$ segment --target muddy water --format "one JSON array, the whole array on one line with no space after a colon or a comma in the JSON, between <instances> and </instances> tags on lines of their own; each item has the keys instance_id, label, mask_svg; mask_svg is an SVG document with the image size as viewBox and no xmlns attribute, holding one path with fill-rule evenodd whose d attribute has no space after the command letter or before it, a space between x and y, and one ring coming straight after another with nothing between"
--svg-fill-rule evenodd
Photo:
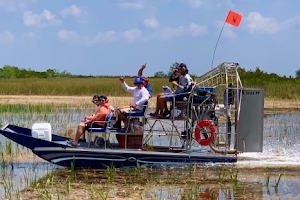
<instances>
[{"instance_id":1,"label":"muddy water","mask_svg":"<svg viewBox=\"0 0 300 200\"><path fill-rule=\"evenodd\" d=\"M234 165L209 165L197 166L192 169L188 166L179 167L175 169L171 166L168 168L156 168L157 174L153 182L145 180L142 182L132 182L129 186L122 182L115 182L110 186L94 183L100 187L108 187L110 188L108 197L142 199L163 199L300 199L300 147L299 137L300 113L295 113L291 114L277 114L264 116L264 136L263 153L244 153L238 156L238 162ZM35 183L39 178L57 168L53 165L39 161L31 160L24 162L24 160L13 159L11 164L7 158L6 161L1 163L0 176L0 199L8 198L10 194L17 194L18 191ZM60 114L54 114L50 115L38 114L29 116L25 115L15 116L11 118L7 117L5 121L1 121L2 124L7 122L28 127L30 127L34 121L47 121L52 124L54 132L62 132L67 128L75 129L76 125L81 117L88 113L77 110L65 110ZM4 137L0 136L1 148L1 155L9 157L9 143ZM17 155L17 149L22 148L12 143L13 155ZM138 193L132 193L132 184L141 189ZM189 176L180 174L180 172L192 171ZM166 176L169 170L173 171L170 176ZM107 180L106 176L100 180ZM61 123L66 121L70 123Z\"/></svg>"}]
</instances>

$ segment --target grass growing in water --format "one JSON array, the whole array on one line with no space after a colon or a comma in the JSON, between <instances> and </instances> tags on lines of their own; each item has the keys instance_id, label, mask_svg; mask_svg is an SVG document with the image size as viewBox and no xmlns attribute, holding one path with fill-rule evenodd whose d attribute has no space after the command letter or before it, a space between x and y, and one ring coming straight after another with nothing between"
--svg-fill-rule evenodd
<instances>
[{"instance_id":1,"label":"grass growing in water","mask_svg":"<svg viewBox=\"0 0 300 200\"><path fill-rule=\"evenodd\" d=\"M43 178L39 181L39 188L22 192L22 197L30 196L34 199L42 198L47 199L51 198L56 199L80 199L84 198L101 199L119 198L124 199L174 199L204 199L209 197L209 199L217 199L224 195L228 197L233 196L237 199L249 195L249 198L260 198L262 194L261 190L264 188L263 184L255 182L247 183L244 179L241 183L239 179L243 174L249 175L249 170L237 170L236 166L228 165L222 166L220 171L220 166L211 167L201 166L195 166L193 171L188 169L191 168L187 165L183 167L161 168L146 167L123 169L109 168L105 170L89 170L75 169L74 171L63 169L58 170L50 175ZM75 181L70 181L73 172L76 177ZM222 183L218 179L220 172L223 176ZM114 174L112 178L109 174ZM258 170L254 170L256 174ZM106 181L109 179L114 181Z\"/></svg>"},{"instance_id":2,"label":"grass growing in water","mask_svg":"<svg viewBox=\"0 0 300 200\"><path fill-rule=\"evenodd\" d=\"M116 170L112 161L111 164L109 167L108 166L105 172L105 175L109 183L112 183L114 180Z\"/></svg>"}]
</instances>

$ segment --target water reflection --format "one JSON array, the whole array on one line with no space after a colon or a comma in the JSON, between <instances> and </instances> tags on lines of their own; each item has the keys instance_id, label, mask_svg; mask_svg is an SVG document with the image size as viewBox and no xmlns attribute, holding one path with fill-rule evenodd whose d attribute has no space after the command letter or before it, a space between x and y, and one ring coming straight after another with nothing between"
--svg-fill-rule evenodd
<instances>
[{"instance_id":1,"label":"water reflection","mask_svg":"<svg viewBox=\"0 0 300 200\"><path fill-rule=\"evenodd\" d=\"M61 168L49 163L45 163L47 162L41 163L30 162L28 163L23 162L21 163L13 163L1 162L0 165L1 166L0 171L1 176L0 178L0 182L2 186L2 189L0 186L0 197L4 197L0 199L2 199L6 198L7 199L11 199L18 192L22 189L28 187L38 184L38 180L45 175L51 172L56 169Z\"/></svg>"}]
</instances>

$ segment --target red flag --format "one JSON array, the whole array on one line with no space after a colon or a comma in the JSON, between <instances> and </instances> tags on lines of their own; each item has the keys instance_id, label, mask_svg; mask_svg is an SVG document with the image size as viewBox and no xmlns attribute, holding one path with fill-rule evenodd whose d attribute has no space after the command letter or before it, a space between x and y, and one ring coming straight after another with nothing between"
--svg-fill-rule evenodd
<instances>
[{"instance_id":1,"label":"red flag","mask_svg":"<svg viewBox=\"0 0 300 200\"><path fill-rule=\"evenodd\" d=\"M241 15L230 10L227 17L225 22L226 22L234 26L238 27L242 18L242 15Z\"/></svg>"}]
</instances>

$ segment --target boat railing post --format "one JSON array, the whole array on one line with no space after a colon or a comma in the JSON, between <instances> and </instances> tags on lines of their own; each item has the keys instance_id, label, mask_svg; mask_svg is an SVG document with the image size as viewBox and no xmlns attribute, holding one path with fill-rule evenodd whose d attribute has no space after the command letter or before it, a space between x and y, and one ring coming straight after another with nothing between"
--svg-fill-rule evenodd
<instances>
[{"instance_id":1,"label":"boat railing post","mask_svg":"<svg viewBox=\"0 0 300 200\"><path fill-rule=\"evenodd\" d=\"M176 104L175 106L176 100L175 102L176 96L176 94L173 94L173 100L172 98L173 102L173 106L172 104L173 107L171 111L171 119L172 123L171 132L172 133L171 136L170 140L169 147L170 148L172 144L173 135L174 127L175 116L174 112L175 114L175 110ZM173 115L172 113L173 110Z\"/></svg>"},{"instance_id":2,"label":"boat railing post","mask_svg":"<svg viewBox=\"0 0 300 200\"><path fill-rule=\"evenodd\" d=\"M124 126L126 126L125 133L125 149L127 149L128 137L128 131L129 131L131 116L132 108L130 105L130 109L128 117L127 116L126 123L128 123Z\"/></svg>"},{"instance_id":3,"label":"boat railing post","mask_svg":"<svg viewBox=\"0 0 300 200\"><path fill-rule=\"evenodd\" d=\"M192 109L194 105L193 106L193 101L194 97L193 99L194 94L193 89L189 96L187 103L187 115L191 121L190 122L189 126L187 128L186 145L186 150L187 152L191 152L191 144L193 129L193 109Z\"/></svg>"}]
</instances>

